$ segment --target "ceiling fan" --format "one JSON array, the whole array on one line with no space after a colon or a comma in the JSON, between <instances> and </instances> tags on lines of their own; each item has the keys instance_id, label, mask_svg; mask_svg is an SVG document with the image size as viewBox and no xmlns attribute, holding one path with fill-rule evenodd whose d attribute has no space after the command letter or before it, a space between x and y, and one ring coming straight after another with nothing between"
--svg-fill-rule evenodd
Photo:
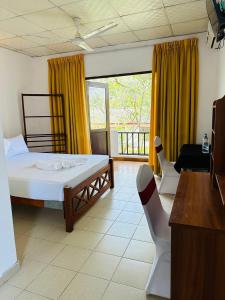
<instances>
[{"instance_id":1,"label":"ceiling fan","mask_svg":"<svg viewBox=\"0 0 225 300\"><path fill-rule=\"evenodd\" d=\"M96 36L113 28L117 26L118 26L118 24L114 22L112 22L104 26L98 28L84 35L81 35L80 30L80 18L76 17L72 19L74 20L76 32L73 39L67 40L70 42L89 52L95 51L94 50L94 49L90 47L86 41L88 39ZM26 34L28 35L24 35L24 37L31 37L33 36L38 37L42 39L48 39L48 37L46 37L36 34Z\"/></svg>"},{"instance_id":2,"label":"ceiling fan","mask_svg":"<svg viewBox=\"0 0 225 300\"><path fill-rule=\"evenodd\" d=\"M70 41L74 44L87 51L90 52L91 52L95 50L89 46L87 42L86 44L86 40L92 37L94 37L117 26L119 25L113 22L112 22L93 31L84 35L81 35L80 32L80 19L78 18L73 18L74 23L77 30L75 37L71 40Z\"/></svg>"}]
</instances>

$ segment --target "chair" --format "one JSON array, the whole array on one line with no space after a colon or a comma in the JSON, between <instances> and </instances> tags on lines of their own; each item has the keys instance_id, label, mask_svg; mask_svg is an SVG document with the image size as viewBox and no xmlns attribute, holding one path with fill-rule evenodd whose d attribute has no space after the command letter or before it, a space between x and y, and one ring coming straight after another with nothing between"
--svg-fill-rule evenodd
<instances>
[{"instance_id":1,"label":"chair","mask_svg":"<svg viewBox=\"0 0 225 300\"><path fill-rule=\"evenodd\" d=\"M175 170L174 165L172 162L168 162L165 157L164 151L162 145L160 137L156 136L154 140L154 143L156 151L162 172L162 177L161 182L159 188L159 193L162 194L166 193L171 194L176 194L176 192L180 176L180 174Z\"/></svg>"},{"instance_id":2,"label":"chair","mask_svg":"<svg viewBox=\"0 0 225 300\"><path fill-rule=\"evenodd\" d=\"M154 241L156 249L156 253L147 284L146 285L146 294L151 294L167 298L170 298L170 272L171 250L171 233L170 228L168 225L169 220L169 216L164 210L162 206L156 186L155 179L152 172L151 168L147 165L142 165L139 169L137 176L136 182L138 191L144 210L153 241Z\"/></svg>"}]
</instances>

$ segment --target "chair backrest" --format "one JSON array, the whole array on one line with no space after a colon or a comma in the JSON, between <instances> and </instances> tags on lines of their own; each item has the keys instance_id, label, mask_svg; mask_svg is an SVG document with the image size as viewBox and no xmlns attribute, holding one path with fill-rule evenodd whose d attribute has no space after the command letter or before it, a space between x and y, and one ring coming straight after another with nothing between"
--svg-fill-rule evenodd
<instances>
[{"instance_id":1,"label":"chair backrest","mask_svg":"<svg viewBox=\"0 0 225 300\"><path fill-rule=\"evenodd\" d=\"M139 195L140 199L142 203L147 220L152 237L153 241L156 242L158 234L162 229L161 227L165 225L165 212L163 208L161 203L156 185L154 176L152 170L149 165L143 164L139 169L136 180L137 188Z\"/></svg>"},{"instance_id":2,"label":"chair backrest","mask_svg":"<svg viewBox=\"0 0 225 300\"><path fill-rule=\"evenodd\" d=\"M154 142L155 148L159 161L162 171L163 171L163 169L164 165L167 161L165 157L165 156L162 144L160 137L156 136L155 135Z\"/></svg>"}]
</instances>

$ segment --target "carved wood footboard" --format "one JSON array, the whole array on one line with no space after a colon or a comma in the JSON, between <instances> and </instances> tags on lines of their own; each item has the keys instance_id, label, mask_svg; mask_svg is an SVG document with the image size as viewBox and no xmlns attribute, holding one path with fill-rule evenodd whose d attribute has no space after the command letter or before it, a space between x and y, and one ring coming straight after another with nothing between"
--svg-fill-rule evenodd
<instances>
[{"instance_id":1,"label":"carved wood footboard","mask_svg":"<svg viewBox=\"0 0 225 300\"><path fill-rule=\"evenodd\" d=\"M66 232L72 232L74 223L77 220L94 204L107 189L114 187L114 179L113 160L109 159L108 165L104 167L74 188L65 187L64 190L64 203L63 201L65 224L66 222ZM11 196L12 203L17 204L27 205L40 207L44 207L44 200L38 200Z\"/></svg>"},{"instance_id":2,"label":"carved wood footboard","mask_svg":"<svg viewBox=\"0 0 225 300\"><path fill-rule=\"evenodd\" d=\"M66 226L66 232L72 232L74 223L77 220L94 204L107 189L114 187L114 178L113 161L111 158L108 165L97 172L84 181L74 188L64 187L64 215Z\"/></svg>"}]
</instances>

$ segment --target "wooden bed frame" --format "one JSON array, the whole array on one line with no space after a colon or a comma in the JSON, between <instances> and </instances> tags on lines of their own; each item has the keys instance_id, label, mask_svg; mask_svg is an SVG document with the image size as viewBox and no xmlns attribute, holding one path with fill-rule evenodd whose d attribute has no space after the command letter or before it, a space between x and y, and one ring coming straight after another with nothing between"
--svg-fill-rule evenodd
<instances>
[{"instance_id":1,"label":"wooden bed frame","mask_svg":"<svg viewBox=\"0 0 225 300\"><path fill-rule=\"evenodd\" d=\"M81 183L74 188L66 187L64 189L64 200L63 204L64 212L64 216L66 227L66 232L72 232L75 221L77 221L100 197L104 192L110 188L114 188L114 174L113 161L110 157L108 165L104 167ZM22 204L40 207L44 207L44 201L17 197L11 196L11 200L13 204Z\"/></svg>"}]
</instances>

